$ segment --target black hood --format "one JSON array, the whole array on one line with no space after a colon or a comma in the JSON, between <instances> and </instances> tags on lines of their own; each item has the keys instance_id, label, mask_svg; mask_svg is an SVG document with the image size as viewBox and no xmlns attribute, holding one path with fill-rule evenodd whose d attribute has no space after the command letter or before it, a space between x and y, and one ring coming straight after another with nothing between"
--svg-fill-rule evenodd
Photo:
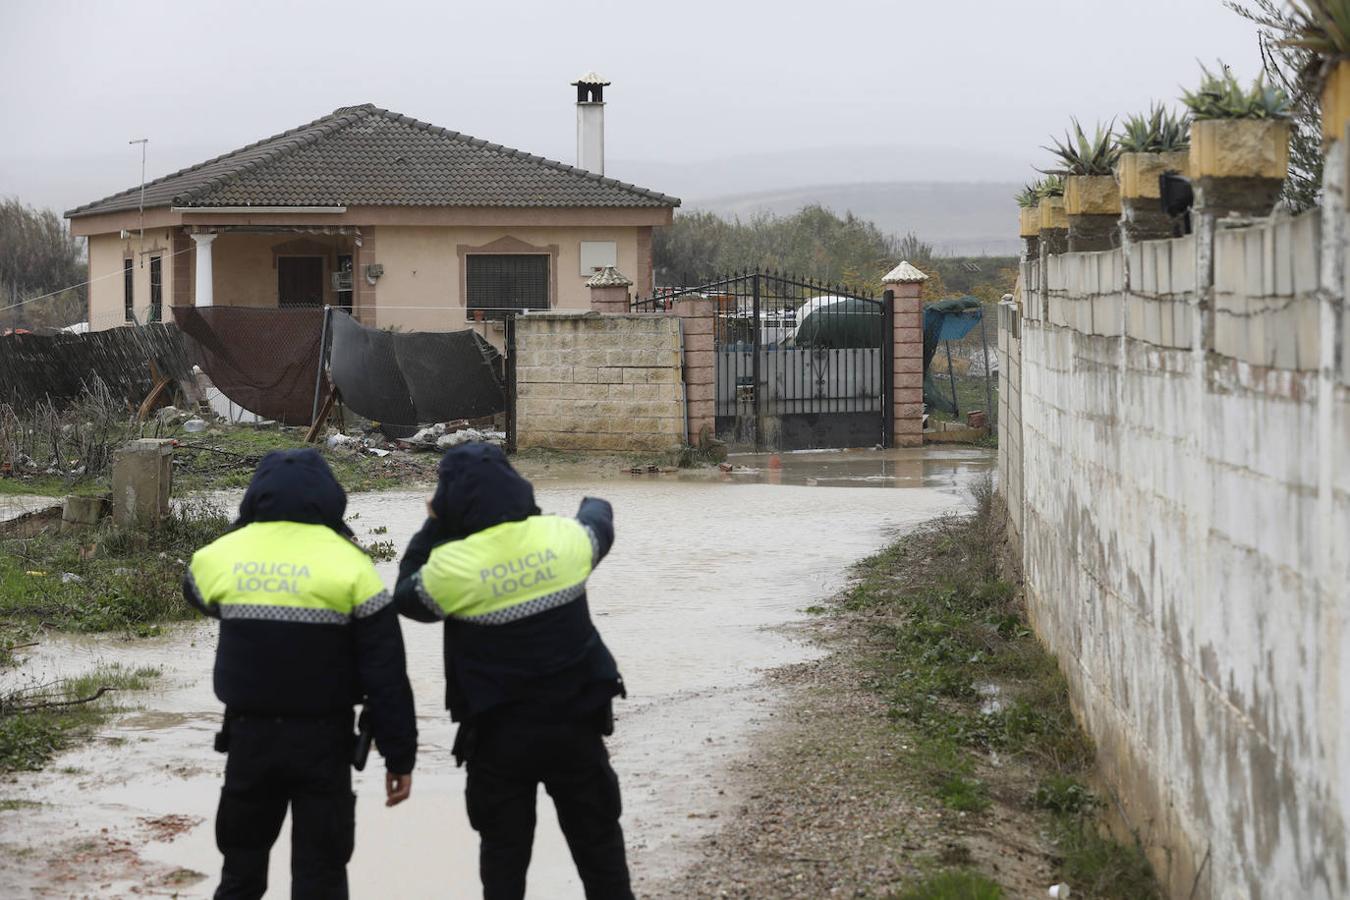
<instances>
[{"instance_id":1,"label":"black hood","mask_svg":"<svg viewBox=\"0 0 1350 900\"><path fill-rule=\"evenodd\" d=\"M472 443L449 449L439 464L439 482L431 503L445 538L458 539L502 523L522 520L541 513L535 503L533 486L515 471L499 447L483 443Z\"/></svg>"},{"instance_id":2,"label":"black hood","mask_svg":"<svg viewBox=\"0 0 1350 900\"><path fill-rule=\"evenodd\" d=\"M240 505L236 528L256 522L283 521L324 525L345 536L353 536L343 520L347 499L345 492L320 454L312 448L288 451L271 451L261 460Z\"/></svg>"}]
</instances>

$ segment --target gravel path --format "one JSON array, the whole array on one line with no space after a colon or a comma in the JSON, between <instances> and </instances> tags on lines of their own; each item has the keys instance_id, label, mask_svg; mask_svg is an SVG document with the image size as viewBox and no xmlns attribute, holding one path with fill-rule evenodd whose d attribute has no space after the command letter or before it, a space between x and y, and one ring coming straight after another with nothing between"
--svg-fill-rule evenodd
<instances>
[{"instance_id":1,"label":"gravel path","mask_svg":"<svg viewBox=\"0 0 1350 900\"><path fill-rule=\"evenodd\" d=\"M735 801L733 811L717 833L702 841L701 860L676 879L650 888L652 897L739 897L752 898L886 897L941 867L966 866L984 871L1004 887L1005 897L1041 897L1052 882L1051 853L1034 813L999 798L1024 795L1032 774L1014 765L979 773L989 782L996 801L990 810L975 817L946 809L914 784L903 763L906 735L888 716L884 699L867 686L876 633L857 617L826 617L804 627L832 652L822 659L775 670L768 677L786 690L788 699L756 741L750 755L730 768L726 789Z\"/></svg>"}]
</instances>

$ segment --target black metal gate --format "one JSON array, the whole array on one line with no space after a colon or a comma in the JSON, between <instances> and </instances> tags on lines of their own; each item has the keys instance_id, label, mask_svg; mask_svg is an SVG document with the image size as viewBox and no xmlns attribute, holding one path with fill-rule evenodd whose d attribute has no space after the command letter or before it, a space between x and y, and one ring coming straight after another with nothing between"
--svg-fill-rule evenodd
<instances>
[{"instance_id":1,"label":"black metal gate","mask_svg":"<svg viewBox=\"0 0 1350 900\"><path fill-rule=\"evenodd\" d=\"M704 297L713 301L715 310L716 426L718 437L734 447L761 450L788 450L888 446L893 392L892 299L879 299L867 293L774 272L752 271L694 287L658 289L652 297L634 304L637 311L669 309L681 298Z\"/></svg>"}]
</instances>

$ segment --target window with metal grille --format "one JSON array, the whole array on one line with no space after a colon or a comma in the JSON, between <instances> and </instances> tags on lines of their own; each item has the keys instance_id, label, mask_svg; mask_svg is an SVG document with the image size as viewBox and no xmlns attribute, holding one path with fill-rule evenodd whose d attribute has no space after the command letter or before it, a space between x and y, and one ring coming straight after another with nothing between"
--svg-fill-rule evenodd
<instances>
[{"instance_id":1,"label":"window with metal grille","mask_svg":"<svg viewBox=\"0 0 1350 900\"><path fill-rule=\"evenodd\" d=\"M161 257L155 256L150 259L150 307L147 322L160 322L162 318L162 272Z\"/></svg>"},{"instance_id":2,"label":"window with metal grille","mask_svg":"<svg viewBox=\"0 0 1350 900\"><path fill-rule=\"evenodd\" d=\"M471 315L482 310L486 319L506 318L507 312L549 308L549 259L548 255L518 254L478 254L466 256L467 308Z\"/></svg>"},{"instance_id":3,"label":"window with metal grille","mask_svg":"<svg viewBox=\"0 0 1350 900\"><path fill-rule=\"evenodd\" d=\"M124 299L124 319L129 322L133 320L134 292L134 263L132 258L125 258L123 275Z\"/></svg>"}]
</instances>

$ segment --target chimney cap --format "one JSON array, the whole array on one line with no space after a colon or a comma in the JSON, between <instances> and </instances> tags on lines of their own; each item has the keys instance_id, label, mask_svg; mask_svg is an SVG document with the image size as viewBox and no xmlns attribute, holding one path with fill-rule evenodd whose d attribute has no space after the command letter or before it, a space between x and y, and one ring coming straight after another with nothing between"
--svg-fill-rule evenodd
<instances>
[{"instance_id":1,"label":"chimney cap","mask_svg":"<svg viewBox=\"0 0 1350 900\"><path fill-rule=\"evenodd\" d=\"M571 86L590 85L608 86L612 83L607 81L604 77L593 71L581 75L576 81L571 82Z\"/></svg>"}]
</instances>

